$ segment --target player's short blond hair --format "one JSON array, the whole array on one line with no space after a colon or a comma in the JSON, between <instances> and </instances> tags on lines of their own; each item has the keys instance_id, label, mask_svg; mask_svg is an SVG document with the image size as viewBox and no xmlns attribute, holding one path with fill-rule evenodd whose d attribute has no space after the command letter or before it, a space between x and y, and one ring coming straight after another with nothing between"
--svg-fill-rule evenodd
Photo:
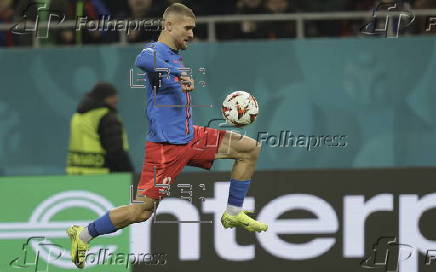
<instances>
[{"instance_id":1,"label":"player's short blond hair","mask_svg":"<svg viewBox=\"0 0 436 272\"><path fill-rule=\"evenodd\" d=\"M193 18L195 21L196 17L193 11L189 8L183 4L179 3L175 3L173 4L172 4L164 11L163 16L162 16L164 20L168 18L168 16L173 15L178 15L187 16Z\"/></svg>"}]
</instances>

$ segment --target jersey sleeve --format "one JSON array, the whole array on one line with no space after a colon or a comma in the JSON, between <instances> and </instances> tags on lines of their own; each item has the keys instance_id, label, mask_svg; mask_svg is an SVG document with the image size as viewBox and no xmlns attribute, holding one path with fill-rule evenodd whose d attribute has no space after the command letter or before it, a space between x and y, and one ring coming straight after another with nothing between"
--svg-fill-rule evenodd
<instances>
[{"instance_id":1,"label":"jersey sleeve","mask_svg":"<svg viewBox=\"0 0 436 272\"><path fill-rule=\"evenodd\" d=\"M163 60L158 56L155 48L148 47L144 49L143 49L139 55L137 57L135 62L135 66L141 69L145 72L156 72L154 68L166 68L168 69L170 74L174 76L179 77L181 76L181 71L179 71L178 67L169 64Z\"/></svg>"}]
</instances>

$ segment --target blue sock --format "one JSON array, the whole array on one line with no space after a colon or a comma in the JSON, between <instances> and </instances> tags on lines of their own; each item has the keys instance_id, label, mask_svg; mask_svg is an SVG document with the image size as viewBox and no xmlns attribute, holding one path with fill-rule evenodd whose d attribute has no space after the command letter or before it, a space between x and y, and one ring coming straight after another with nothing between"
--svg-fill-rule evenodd
<instances>
[{"instance_id":1,"label":"blue sock","mask_svg":"<svg viewBox=\"0 0 436 272\"><path fill-rule=\"evenodd\" d=\"M242 207L244 199L249 189L250 184L251 180L244 181L240 181L232 179L230 181L229 195L228 200L228 204L234 206L238 207Z\"/></svg>"},{"instance_id":2,"label":"blue sock","mask_svg":"<svg viewBox=\"0 0 436 272\"><path fill-rule=\"evenodd\" d=\"M106 214L88 225L88 229L89 233L93 238L100 235L112 233L116 231L118 231L117 230L113 224L109 216L109 212L106 213Z\"/></svg>"}]
</instances>

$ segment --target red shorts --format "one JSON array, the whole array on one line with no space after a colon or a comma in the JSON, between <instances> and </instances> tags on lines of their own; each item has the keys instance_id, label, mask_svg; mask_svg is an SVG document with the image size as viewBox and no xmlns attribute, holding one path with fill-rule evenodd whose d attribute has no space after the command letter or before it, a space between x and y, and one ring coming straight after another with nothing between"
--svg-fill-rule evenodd
<instances>
[{"instance_id":1,"label":"red shorts","mask_svg":"<svg viewBox=\"0 0 436 272\"><path fill-rule=\"evenodd\" d=\"M164 143L146 142L144 163L141 174L141 178L138 187L138 193L154 199L159 199L167 195L168 185L174 183L176 177L183 169L186 165L209 169L211 168L220 144L226 132L225 130L218 130L213 128L197 126L194 125L194 137L188 144L176 144Z\"/></svg>"}]
</instances>

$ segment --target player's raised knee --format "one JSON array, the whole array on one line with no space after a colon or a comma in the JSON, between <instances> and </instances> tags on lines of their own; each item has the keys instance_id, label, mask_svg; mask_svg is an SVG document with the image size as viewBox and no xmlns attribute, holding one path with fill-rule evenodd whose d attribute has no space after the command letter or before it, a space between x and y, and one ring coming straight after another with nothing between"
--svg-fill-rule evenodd
<instances>
[{"instance_id":1,"label":"player's raised knee","mask_svg":"<svg viewBox=\"0 0 436 272\"><path fill-rule=\"evenodd\" d=\"M246 137L246 140L245 138L247 148L246 148L245 152L249 159L257 159L260 153L261 149L261 144L252 138L248 137Z\"/></svg>"}]
</instances>

